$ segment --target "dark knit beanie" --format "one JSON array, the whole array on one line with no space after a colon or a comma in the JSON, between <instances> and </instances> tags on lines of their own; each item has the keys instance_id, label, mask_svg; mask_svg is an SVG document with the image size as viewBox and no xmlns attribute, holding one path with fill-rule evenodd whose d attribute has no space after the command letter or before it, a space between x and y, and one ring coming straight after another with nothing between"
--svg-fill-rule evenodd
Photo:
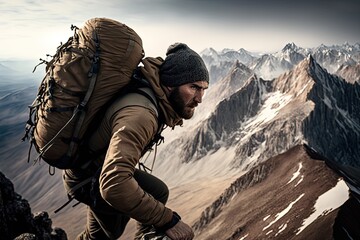
<instances>
[{"instance_id":1,"label":"dark knit beanie","mask_svg":"<svg viewBox=\"0 0 360 240\"><path fill-rule=\"evenodd\" d=\"M202 59L196 52L189 48L186 44L182 43L175 43L169 47L167 51L165 60L160 68L160 80L163 85L171 87L179 86L185 84L198 81L205 81L209 82L209 74L204 63Z\"/></svg>"}]
</instances>

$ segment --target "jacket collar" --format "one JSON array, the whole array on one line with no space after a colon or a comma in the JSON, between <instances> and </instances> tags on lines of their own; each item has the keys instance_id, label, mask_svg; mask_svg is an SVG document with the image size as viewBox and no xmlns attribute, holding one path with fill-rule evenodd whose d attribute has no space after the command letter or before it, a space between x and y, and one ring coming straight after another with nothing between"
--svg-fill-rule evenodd
<instances>
[{"instance_id":1,"label":"jacket collar","mask_svg":"<svg viewBox=\"0 0 360 240\"><path fill-rule=\"evenodd\" d=\"M173 128L177 125L183 125L183 120L175 111L172 107L166 95L160 82L159 71L161 65L164 61L161 57L156 58L148 57L144 59L143 58L142 62L144 66L140 68L143 75L149 82L156 95L159 100L159 104L164 117L165 124L172 128Z\"/></svg>"}]
</instances>

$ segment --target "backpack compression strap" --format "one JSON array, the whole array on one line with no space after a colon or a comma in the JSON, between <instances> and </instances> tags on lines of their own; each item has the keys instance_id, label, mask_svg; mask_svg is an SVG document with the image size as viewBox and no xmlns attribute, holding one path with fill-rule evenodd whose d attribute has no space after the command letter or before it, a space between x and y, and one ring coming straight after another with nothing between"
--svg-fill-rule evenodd
<instances>
[{"instance_id":1,"label":"backpack compression strap","mask_svg":"<svg viewBox=\"0 0 360 240\"><path fill-rule=\"evenodd\" d=\"M100 57L99 59L100 51L100 45L98 37L95 31L93 33L93 40L95 44L96 48L96 51L93 57L93 61L92 66L88 75L88 77L90 81L88 90L83 100L78 106L73 114L74 115L75 115L79 112L81 113L77 122L76 127L73 134L67 155L70 158L73 154L75 144L78 144L79 139L78 137L86 114L85 109L90 98L95 87L96 82L98 73L100 66Z\"/></svg>"}]
</instances>

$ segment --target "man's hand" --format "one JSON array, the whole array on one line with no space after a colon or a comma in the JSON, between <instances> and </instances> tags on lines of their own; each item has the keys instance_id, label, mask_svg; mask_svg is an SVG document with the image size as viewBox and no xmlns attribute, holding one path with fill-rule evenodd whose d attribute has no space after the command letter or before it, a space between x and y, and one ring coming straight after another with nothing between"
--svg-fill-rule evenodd
<instances>
[{"instance_id":1,"label":"man's hand","mask_svg":"<svg viewBox=\"0 0 360 240\"><path fill-rule=\"evenodd\" d=\"M194 233L190 226L180 220L175 226L169 229L165 232L167 236L171 238L173 240L192 240L194 237Z\"/></svg>"}]
</instances>

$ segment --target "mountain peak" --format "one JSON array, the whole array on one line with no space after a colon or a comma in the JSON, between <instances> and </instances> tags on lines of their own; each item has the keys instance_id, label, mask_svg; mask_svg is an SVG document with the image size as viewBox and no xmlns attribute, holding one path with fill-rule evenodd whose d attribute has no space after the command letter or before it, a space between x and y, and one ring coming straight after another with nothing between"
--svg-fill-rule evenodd
<instances>
[{"instance_id":1,"label":"mountain peak","mask_svg":"<svg viewBox=\"0 0 360 240\"><path fill-rule=\"evenodd\" d=\"M248 69L248 67L244 64L242 63L238 60L237 59L233 65L232 69Z\"/></svg>"},{"instance_id":2,"label":"mountain peak","mask_svg":"<svg viewBox=\"0 0 360 240\"><path fill-rule=\"evenodd\" d=\"M294 71L298 71L302 69L307 71L311 70L315 71L316 69L321 68L322 71L324 71L322 67L319 65L311 54L309 54L306 58L301 61L294 69Z\"/></svg>"},{"instance_id":3,"label":"mountain peak","mask_svg":"<svg viewBox=\"0 0 360 240\"><path fill-rule=\"evenodd\" d=\"M245 65L238 60L236 60L232 67L230 71L229 79L230 83L230 87L231 86L235 88L241 87L239 86L243 84L241 83L247 80L253 73L254 72Z\"/></svg>"},{"instance_id":4,"label":"mountain peak","mask_svg":"<svg viewBox=\"0 0 360 240\"><path fill-rule=\"evenodd\" d=\"M241 54L244 54L251 55L251 53L243 48L241 48L237 51Z\"/></svg>"},{"instance_id":5,"label":"mountain peak","mask_svg":"<svg viewBox=\"0 0 360 240\"><path fill-rule=\"evenodd\" d=\"M309 54L306 59L305 62L307 62L310 75L314 76L312 77L320 76L324 76L329 74L326 68L324 68L318 64L318 63L311 54Z\"/></svg>"},{"instance_id":6,"label":"mountain peak","mask_svg":"<svg viewBox=\"0 0 360 240\"><path fill-rule=\"evenodd\" d=\"M301 61L296 67L289 71L282 74L275 80L275 84L276 88L280 90L281 92L290 94L296 97L309 90L313 84L308 84L311 82L315 83L316 75L318 74L322 75L323 70L316 62L313 57L309 54L306 58Z\"/></svg>"},{"instance_id":7,"label":"mountain peak","mask_svg":"<svg viewBox=\"0 0 360 240\"><path fill-rule=\"evenodd\" d=\"M289 51L296 51L298 48L295 43L291 42L293 43L290 43L286 44L284 48L283 47L282 52Z\"/></svg>"},{"instance_id":8,"label":"mountain peak","mask_svg":"<svg viewBox=\"0 0 360 240\"><path fill-rule=\"evenodd\" d=\"M236 50L229 48L225 48L222 50L221 51L220 53L222 54L225 54L229 52L233 52Z\"/></svg>"},{"instance_id":9,"label":"mountain peak","mask_svg":"<svg viewBox=\"0 0 360 240\"><path fill-rule=\"evenodd\" d=\"M202 51L201 52L200 54L201 56L206 55L204 56L209 55L213 55L217 56L218 54L218 52L214 49L210 47L211 48L207 48Z\"/></svg>"},{"instance_id":10,"label":"mountain peak","mask_svg":"<svg viewBox=\"0 0 360 240\"><path fill-rule=\"evenodd\" d=\"M312 65L313 67L317 64L312 55L310 54L309 54L306 59L309 64L310 68Z\"/></svg>"}]
</instances>

